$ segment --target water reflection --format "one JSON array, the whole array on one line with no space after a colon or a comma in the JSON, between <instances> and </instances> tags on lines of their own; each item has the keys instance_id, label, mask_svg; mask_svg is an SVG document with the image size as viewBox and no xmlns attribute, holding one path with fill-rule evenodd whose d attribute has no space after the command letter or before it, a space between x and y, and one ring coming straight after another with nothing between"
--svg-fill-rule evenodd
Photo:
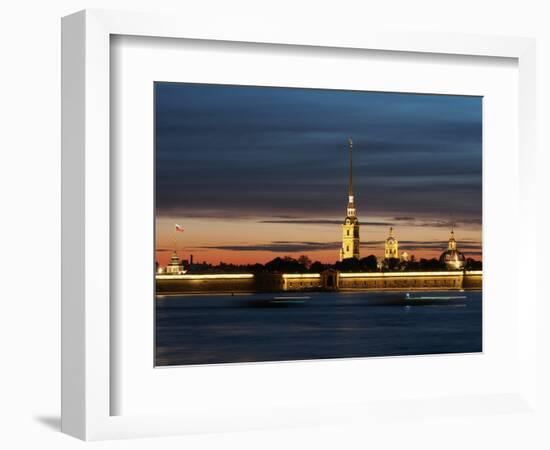
<instances>
[{"instance_id":1,"label":"water reflection","mask_svg":"<svg viewBox=\"0 0 550 450\"><path fill-rule=\"evenodd\" d=\"M156 300L156 365L176 365L353 357L476 352L482 351L482 293L469 291L457 293L441 292L414 292L407 298L404 293L388 292L332 293L231 295L158 296Z\"/></svg>"}]
</instances>

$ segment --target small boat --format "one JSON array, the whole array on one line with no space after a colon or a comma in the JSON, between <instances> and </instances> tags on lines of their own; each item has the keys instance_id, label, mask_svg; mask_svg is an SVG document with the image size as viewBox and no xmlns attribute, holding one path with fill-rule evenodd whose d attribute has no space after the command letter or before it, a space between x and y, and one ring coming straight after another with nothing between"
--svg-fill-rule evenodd
<instances>
[{"instance_id":1,"label":"small boat","mask_svg":"<svg viewBox=\"0 0 550 450\"><path fill-rule=\"evenodd\" d=\"M411 296L408 292L404 298L396 304L408 306L421 305L452 305L463 304L467 297L463 295L429 295Z\"/></svg>"},{"instance_id":2,"label":"small boat","mask_svg":"<svg viewBox=\"0 0 550 450\"><path fill-rule=\"evenodd\" d=\"M443 305L447 304L451 305L464 304L467 299L467 296L461 295L423 295L413 296L409 293L403 295L387 297L383 297L375 299L369 299L368 304L375 306L376 305L385 306L383 305L392 306L436 305Z\"/></svg>"},{"instance_id":3,"label":"small boat","mask_svg":"<svg viewBox=\"0 0 550 450\"><path fill-rule=\"evenodd\" d=\"M422 302L429 301L435 301L442 300L440 301L459 300L465 299L468 297L464 296L428 296L412 297L408 292L405 296L405 300L410 302L412 303L416 301Z\"/></svg>"},{"instance_id":4,"label":"small boat","mask_svg":"<svg viewBox=\"0 0 550 450\"><path fill-rule=\"evenodd\" d=\"M296 306L305 304L311 297L307 296L276 296L271 298L256 298L245 302L243 306L252 307L283 307L287 306L290 307L296 305Z\"/></svg>"},{"instance_id":5,"label":"small boat","mask_svg":"<svg viewBox=\"0 0 550 450\"><path fill-rule=\"evenodd\" d=\"M305 303L307 299L308 300L311 298L308 296L282 296L278 297L273 297L273 299L269 302L271 303L282 304L298 304Z\"/></svg>"}]
</instances>

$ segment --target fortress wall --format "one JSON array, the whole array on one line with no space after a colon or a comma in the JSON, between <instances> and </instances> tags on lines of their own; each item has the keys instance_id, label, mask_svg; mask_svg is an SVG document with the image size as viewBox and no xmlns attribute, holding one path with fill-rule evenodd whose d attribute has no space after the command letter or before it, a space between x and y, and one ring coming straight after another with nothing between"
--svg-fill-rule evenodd
<instances>
[{"instance_id":1,"label":"fortress wall","mask_svg":"<svg viewBox=\"0 0 550 450\"><path fill-rule=\"evenodd\" d=\"M481 289L482 285L482 271L465 272L459 271L449 271L447 272L398 272L376 273L360 273L354 274L344 273L340 273L338 279L338 289L343 290L427 290L450 289Z\"/></svg>"},{"instance_id":2,"label":"fortress wall","mask_svg":"<svg viewBox=\"0 0 550 450\"><path fill-rule=\"evenodd\" d=\"M320 274L262 274L258 275L246 274L222 274L218 275L156 275L156 293L161 294L191 293L226 292L272 292L310 290L318 290L322 288Z\"/></svg>"},{"instance_id":3,"label":"fortress wall","mask_svg":"<svg viewBox=\"0 0 550 450\"><path fill-rule=\"evenodd\" d=\"M368 274L373 276L363 276L359 275L353 276L345 276L349 274L340 274L338 286L340 290L397 290L401 289L408 290L452 289L461 289L463 278L462 272L452 273L422 275L401 274L396 276L392 273L388 274Z\"/></svg>"},{"instance_id":4,"label":"fortress wall","mask_svg":"<svg viewBox=\"0 0 550 450\"><path fill-rule=\"evenodd\" d=\"M156 293L161 294L194 293L271 292L294 291L343 290L431 290L454 289L482 289L482 271L463 272L459 271L439 272L397 272L375 273L340 273L333 270L335 287L325 286L327 278L324 274L262 274L258 275L248 274L190 275L156 275Z\"/></svg>"},{"instance_id":5,"label":"fortress wall","mask_svg":"<svg viewBox=\"0 0 550 450\"><path fill-rule=\"evenodd\" d=\"M282 274L284 290L296 291L305 290L318 290L322 288L321 275L319 274L287 274L283 275Z\"/></svg>"},{"instance_id":6,"label":"fortress wall","mask_svg":"<svg viewBox=\"0 0 550 450\"><path fill-rule=\"evenodd\" d=\"M482 271L474 271L470 272L466 272L464 277L463 284L463 288L466 289L482 289Z\"/></svg>"},{"instance_id":7,"label":"fortress wall","mask_svg":"<svg viewBox=\"0 0 550 450\"><path fill-rule=\"evenodd\" d=\"M206 276L202 275L184 275L170 276L168 275L156 276L156 294L203 293L213 292L220 293L243 292L253 292L257 290L256 281L253 275L251 274L233 276L224 274L219 276L211 275Z\"/></svg>"}]
</instances>

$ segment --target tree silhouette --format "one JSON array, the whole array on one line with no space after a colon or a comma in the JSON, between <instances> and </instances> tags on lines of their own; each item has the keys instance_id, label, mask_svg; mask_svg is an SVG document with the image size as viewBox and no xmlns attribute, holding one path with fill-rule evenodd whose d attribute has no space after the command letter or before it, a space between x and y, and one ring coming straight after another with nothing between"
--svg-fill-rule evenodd
<instances>
[{"instance_id":1,"label":"tree silhouette","mask_svg":"<svg viewBox=\"0 0 550 450\"><path fill-rule=\"evenodd\" d=\"M465 270L482 270L482 261L478 261L472 258L468 258L466 259Z\"/></svg>"},{"instance_id":2,"label":"tree silhouette","mask_svg":"<svg viewBox=\"0 0 550 450\"><path fill-rule=\"evenodd\" d=\"M374 255L370 255L360 260L360 267L361 271L372 272L374 272L378 270L377 259Z\"/></svg>"},{"instance_id":3,"label":"tree silhouette","mask_svg":"<svg viewBox=\"0 0 550 450\"><path fill-rule=\"evenodd\" d=\"M309 269L312 263L310 259L307 255L302 255L298 258L298 262L307 269Z\"/></svg>"},{"instance_id":4,"label":"tree silhouette","mask_svg":"<svg viewBox=\"0 0 550 450\"><path fill-rule=\"evenodd\" d=\"M270 272L279 273L301 273L306 272L307 269L295 259L288 256L282 257L284 258L277 257L265 265L265 269Z\"/></svg>"},{"instance_id":5,"label":"tree silhouette","mask_svg":"<svg viewBox=\"0 0 550 450\"><path fill-rule=\"evenodd\" d=\"M337 262L334 266L335 269L344 272L351 272L360 271L361 265L360 261L356 258L347 258L345 259Z\"/></svg>"},{"instance_id":6,"label":"tree silhouette","mask_svg":"<svg viewBox=\"0 0 550 450\"><path fill-rule=\"evenodd\" d=\"M331 267L331 265L329 264L324 264L318 261L316 261L312 263L309 269L312 273L319 273Z\"/></svg>"}]
</instances>

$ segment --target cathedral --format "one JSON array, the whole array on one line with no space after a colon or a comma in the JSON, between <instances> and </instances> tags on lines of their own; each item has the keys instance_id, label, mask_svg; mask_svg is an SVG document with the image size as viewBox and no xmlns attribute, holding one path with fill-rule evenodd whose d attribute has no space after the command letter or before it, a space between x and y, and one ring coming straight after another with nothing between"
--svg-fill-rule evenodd
<instances>
[{"instance_id":1,"label":"cathedral","mask_svg":"<svg viewBox=\"0 0 550 450\"><path fill-rule=\"evenodd\" d=\"M350 138L348 141L349 151L349 176L348 197L347 214L342 227L342 247L340 251L340 261L351 258L360 258L360 246L359 223L356 213L353 191L353 163L352 158L353 142Z\"/></svg>"},{"instance_id":2,"label":"cathedral","mask_svg":"<svg viewBox=\"0 0 550 450\"><path fill-rule=\"evenodd\" d=\"M348 198L347 213L342 226L342 246L340 250L340 261L353 258L360 259L360 225L357 217L354 199L353 186L353 140L348 139L349 163ZM465 258L463 254L458 251L456 241L454 237L454 227L452 228L447 250L442 253L440 257L440 262L446 266L450 270L462 270L465 264ZM389 231L389 235L385 242L384 257L384 264L393 259L398 259L402 262L406 262L410 259L408 253L404 252L399 256L399 244L393 233L393 226Z\"/></svg>"},{"instance_id":3,"label":"cathedral","mask_svg":"<svg viewBox=\"0 0 550 450\"><path fill-rule=\"evenodd\" d=\"M450 270L462 270L465 265L465 257L457 248L457 243L454 237L454 226L451 231L451 234L448 242L448 246L447 250L442 253L440 257L440 262L446 266Z\"/></svg>"},{"instance_id":4,"label":"cathedral","mask_svg":"<svg viewBox=\"0 0 550 450\"><path fill-rule=\"evenodd\" d=\"M386 240L385 243L385 251L384 255L385 259L394 259L399 258L398 253L398 243L397 239L393 236L393 227L390 227L389 236Z\"/></svg>"}]
</instances>

